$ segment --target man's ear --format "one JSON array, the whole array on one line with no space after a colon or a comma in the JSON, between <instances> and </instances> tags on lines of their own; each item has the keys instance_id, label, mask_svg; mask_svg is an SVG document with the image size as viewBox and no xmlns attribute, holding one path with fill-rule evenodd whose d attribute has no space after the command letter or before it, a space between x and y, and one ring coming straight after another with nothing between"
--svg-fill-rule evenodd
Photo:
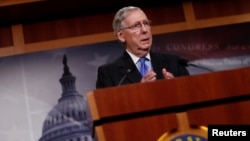
<instances>
[{"instance_id":1,"label":"man's ear","mask_svg":"<svg viewBox=\"0 0 250 141\"><path fill-rule=\"evenodd\" d=\"M124 43L125 41L124 35L122 31L118 31L117 34L117 36L120 42Z\"/></svg>"}]
</instances>

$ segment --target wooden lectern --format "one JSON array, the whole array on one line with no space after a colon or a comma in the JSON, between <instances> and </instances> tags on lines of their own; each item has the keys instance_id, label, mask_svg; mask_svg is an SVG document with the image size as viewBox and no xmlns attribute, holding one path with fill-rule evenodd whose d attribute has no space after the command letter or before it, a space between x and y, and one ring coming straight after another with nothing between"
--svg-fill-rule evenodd
<instances>
[{"instance_id":1,"label":"wooden lectern","mask_svg":"<svg viewBox=\"0 0 250 141\"><path fill-rule=\"evenodd\" d=\"M90 109L93 120L98 141L156 141L165 133L171 130L178 128L179 124L177 120L176 114L184 112L187 113L189 125L202 125L206 126L210 124L250 124L250 68L239 68L241 69L236 69L203 74L180 77L169 80L159 80L154 82L133 84L95 90L87 94Z\"/></svg>"}]
</instances>

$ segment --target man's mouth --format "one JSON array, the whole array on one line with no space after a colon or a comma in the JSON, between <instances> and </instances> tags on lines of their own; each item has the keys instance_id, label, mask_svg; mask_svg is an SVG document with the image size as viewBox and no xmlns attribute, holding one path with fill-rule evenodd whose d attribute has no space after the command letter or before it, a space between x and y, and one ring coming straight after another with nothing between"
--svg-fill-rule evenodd
<instances>
[{"instance_id":1,"label":"man's mouth","mask_svg":"<svg viewBox=\"0 0 250 141\"><path fill-rule=\"evenodd\" d=\"M149 38L145 38L140 41L146 42L144 41L149 41Z\"/></svg>"}]
</instances>

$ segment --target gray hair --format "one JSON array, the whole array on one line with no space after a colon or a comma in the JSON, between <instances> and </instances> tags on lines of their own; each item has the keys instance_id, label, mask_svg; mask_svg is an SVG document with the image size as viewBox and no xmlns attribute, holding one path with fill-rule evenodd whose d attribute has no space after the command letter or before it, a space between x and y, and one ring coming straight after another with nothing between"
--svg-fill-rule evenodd
<instances>
[{"instance_id":1,"label":"gray hair","mask_svg":"<svg viewBox=\"0 0 250 141\"><path fill-rule=\"evenodd\" d=\"M129 7L124 7L119 10L115 15L113 21L113 25L112 23L113 29L115 34L120 30L122 29L124 25L123 24L123 20L127 17L128 13L132 12L130 11L141 10L139 7L131 6L127 6Z\"/></svg>"}]
</instances>

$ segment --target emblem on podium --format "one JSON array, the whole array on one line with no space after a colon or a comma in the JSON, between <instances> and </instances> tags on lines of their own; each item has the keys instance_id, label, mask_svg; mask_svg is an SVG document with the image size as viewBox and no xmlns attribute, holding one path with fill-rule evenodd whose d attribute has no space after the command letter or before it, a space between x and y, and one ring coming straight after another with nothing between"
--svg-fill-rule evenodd
<instances>
[{"instance_id":1,"label":"emblem on podium","mask_svg":"<svg viewBox=\"0 0 250 141\"><path fill-rule=\"evenodd\" d=\"M188 117L186 112L176 113L177 118L178 126L177 128L163 134L157 141L207 141L208 139L208 128L205 126L193 126L189 125Z\"/></svg>"}]
</instances>

